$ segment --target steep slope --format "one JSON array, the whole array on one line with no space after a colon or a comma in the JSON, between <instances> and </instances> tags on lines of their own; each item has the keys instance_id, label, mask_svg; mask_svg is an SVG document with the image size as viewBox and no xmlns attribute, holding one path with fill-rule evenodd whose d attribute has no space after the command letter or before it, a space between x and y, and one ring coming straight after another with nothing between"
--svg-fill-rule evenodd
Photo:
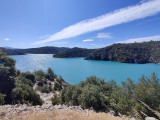
<instances>
[{"instance_id":1,"label":"steep slope","mask_svg":"<svg viewBox=\"0 0 160 120\"><path fill-rule=\"evenodd\" d=\"M152 41L148 42L140 43L122 44L114 44L110 46L108 46L104 48L99 49L95 52L92 53L85 58L87 60L97 60L112 61L126 63L139 63L143 64L146 63L160 63L160 41Z\"/></svg>"}]
</instances>

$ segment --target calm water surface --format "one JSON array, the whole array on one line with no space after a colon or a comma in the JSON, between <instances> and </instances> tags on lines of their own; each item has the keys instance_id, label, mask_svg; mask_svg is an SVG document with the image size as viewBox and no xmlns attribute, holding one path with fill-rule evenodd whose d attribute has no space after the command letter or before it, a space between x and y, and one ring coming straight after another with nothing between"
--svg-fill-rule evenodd
<instances>
[{"instance_id":1,"label":"calm water surface","mask_svg":"<svg viewBox=\"0 0 160 120\"><path fill-rule=\"evenodd\" d=\"M104 78L106 82L107 81L112 79L120 83L121 81L125 81L128 77L136 81L140 78L142 74L144 74L149 77L150 77L151 73L156 72L159 76L160 74L160 64L133 64L121 63L105 61L85 60L83 59L85 58L53 58L51 54L29 54L27 55L21 55L9 56L16 60L16 68L21 70L22 71L32 71L40 69L46 71L49 67L53 69L56 74L60 75L69 83L74 84L78 83L83 80L85 80L88 76L92 75L96 75L98 77Z\"/></svg>"}]
</instances>

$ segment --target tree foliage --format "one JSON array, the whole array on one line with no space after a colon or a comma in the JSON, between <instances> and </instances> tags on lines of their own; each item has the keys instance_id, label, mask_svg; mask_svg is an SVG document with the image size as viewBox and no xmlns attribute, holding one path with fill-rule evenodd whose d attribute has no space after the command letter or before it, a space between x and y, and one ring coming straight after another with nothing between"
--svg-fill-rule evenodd
<instances>
[{"instance_id":1,"label":"tree foliage","mask_svg":"<svg viewBox=\"0 0 160 120\"><path fill-rule=\"evenodd\" d=\"M79 105L84 108L89 108L93 107L96 111L105 111L114 110L117 114L119 113L127 115L131 115L135 116L135 111L137 111L138 112L140 117L142 118L144 117L142 113L142 112L150 116L156 117L156 115L142 104L138 100L142 101L148 105L153 109L159 111L160 111L160 88L159 79L158 79L156 74L154 73L153 72L150 78L146 77L143 75L137 83L134 83L134 81L128 78L124 83L123 81L121 85L117 85L115 81L111 80L111 81L106 82L102 79L98 78L95 76L91 76L86 79L87 80L82 82L77 85L70 85L63 90L62 89L61 98L62 103L69 105Z\"/></svg>"},{"instance_id":2,"label":"tree foliage","mask_svg":"<svg viewBox=\"0 0 160 120\"><path fill-rule=\"evenodd\" d=\"M104 48L98 49L94 52L93 52L84 59L91 60L97 60L112 61L126 63L159 63L160 61L160 42L158 41L151 41L149 42L139 43L121 44L120 43L111 45Z\"/></svg>"},{"instance_id":3,"label":"tree foliage","mask_svg":"<svg viewBox=\"0 0 160 120\"><path fill-rule=\"evenodd\" d=\"M0 87L0 92L1 94L2 92L3 96L0 94L0 104L4 104L5 101L5 104L14 104L19 103L23 104L24 103L34 105L42 105L43 101L41 100L39 95L33 90L33 86L35 82L35 78L34 74L29 72L23 73L22 73L18 70L15 69L15 61L11 58L7 57L5 54L0 51Z\"/></svg>"},{"instance_id":4,"label":"tree foliage","mask_svg":"<svg viewBox=\"0 0 160 120\"><path fill-rule=\"evenodd\" d=\"M70 48L62 47L57 47L51 46L47 46L45 47L34 48L22 49L8 49L0 47L1 50L8 55L22 55L30 53L31 54L55 54L59 52L64 51Z\"/></svg>"},{"instance_id":5,"label":"tree foliage","mask_svg":"<svg viewBox=\"0 0 160 120\"><path fill-rule=\"evenodd\" d=\"M89 55L90 53L94 51L94 49L88 49L75 47L74 48L68 49L64 51L59 52L54 55L53 56L53 57L58 58L66 58L81 57L85 57Z\"/></svg>"}]
</instances>

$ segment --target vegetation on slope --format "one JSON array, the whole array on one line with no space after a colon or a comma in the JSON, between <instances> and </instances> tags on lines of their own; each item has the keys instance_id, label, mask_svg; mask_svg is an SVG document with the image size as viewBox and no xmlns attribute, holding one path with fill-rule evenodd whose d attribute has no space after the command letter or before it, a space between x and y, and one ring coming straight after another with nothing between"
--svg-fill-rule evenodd
<instances>
[{"instance_id":1,"label":"vegetation on slope","mask_svg":"<svg viewBox=\"0 0 160 120\"><path fill-rule=\"evenodd\" d=\"M87 60L97 60L112 61L126 63L160 63L160 41L151 41L149 42L140 43L122 44L116 44L103 48L99 49L95 52L92 53L85 58Z\"/></svg>"},{"instance_id":2,"label":"vegetation on slope","mask_svg":"<svg viewBox=\"0 0 160 120\"><path fill-rule=\"evenodd\" d=\"M53 47L47 46L45 47L36 48L22 49L18 49L15 51L19 51L24 53L37 54L54 54L59 52L64 51L70 48L60 47Z\"/></svg>"},{"instance_id":3,"label":"vegetation on slope","mask_svg":"<svg viewBox=\"0 0 160 120\"><path fill-rule=\"evenodd\" d=\"M75 47L71 49L69 49L65 51L60 52L54 55L53 56L53 57L58 58L67 58L82 57L86 57L87 56L95 50L93 49L88 49Z\"/></svg>"},{"instance_id":4,"label":"vegetation on slope","mask_svg":"<svg viewBox=\"0 0 160 120\"><path fill-rule=\"evenodd\" d=\"M102 79L98 78L95 76L88 77L86 80L82 82L77 85L70 85L63 90L62 89L61 97L58 99L57 97L53 103L58 103L65 104L70 106L74 105L78 106L79 105L83 108L87 109L92 108L96 110L97 111L103 111L107 112L111 110L115 111L117 115L119 113L126 115L130 115L138 118L142 118L146 117L141 113L144 113L149 116L157 117L155 114L142 104L141 105L141 101L142 101L148 105L153 109L159 111L160 111L160 85L159 80L154 72L153 74L152 72L151 78L148 78L143 75L140 79L139 82L135 83L134 82L133 80L129 79L128 78L126 82L122 82L122 85L117 85L115 81L111 80L111 81L106 82Z\"/></svg>"},{"instance_id":5,"label":"vegetation on slope","mask_svg":"<svg viewBox=\"0 0 160 120\"><path fill-rule=\"evenodd\" d=\"M0 105L7 104L19 104L42 105L43 102L33 88L34 85L37 84L37 89L42 92L46 93L56 91L61 91L61 95L56 97L52 99L53 104L79 105L83 108L92 108L98 111L104 111L106 112L110 110L115 110L116 114L121 113L121 114L130 115L134 116L138 118L144 118L144 114L158 118L157 114L153 110L160 111L160 84L156 74L154 72L149 79L143 75L140 79L136 84L133 80L129 79L128 78L126 82L122 82L122 85L117 85L115 81L111 80L111 81L106 82L102 79L98 78L95 76L88 77L85 81L81 82L77 85L67 85L63 79L59 77L50 69L45 73L40 70L33 73L29 72L21 72L15 69L15 61L11 58L8 57L0 51ZM54 80L54 87L51 85ZM147 106L149 104L150 108Z\"/></svg>"},{"instance_id":6,"label":"vegetation on slope","mask_svg":"<svg viewBox=\"0 0 160 120\"><path fill-rule=\"evenodd\" d=\"M68 58L81 57L85 57L86 60L97 60L112 61L126 63L142 63L140 64L149 63L160 63L160 41L152 41L148 42L140 43L120 44L114 44L110 46L105 47L105 48L98 49L94 49L76 48L78 47L73 48L57 47L42 47L38 48L22 49L16 49L12 50L10 49L0 48L5 53L8 55L20 55L29 53L34 54L54 54L53 57L58 58Z\"/></svg>"},{"instance_id":7,"label":"vegetation on slope","mask_svg":"<svg viewBox=\"0 0 160 120\"><path fill-rule=\"evenodd\" d=\"M0 104L8 104L25 103L33 105L41 105L43 102L40 98L38 94L33 90L33 80L28 77L23 75L20 71L15 69L15 62L13 59L6 56L0 51L0 84L1 102ZM4 102L3 100L4 98Z\"/></svg>"},{"instance_id":8,"label":"vegetation on slope","mask_svg":"<svg viewBox=\"0 0 160 120\"><path fill-rule=\"evenodd\" d=\"M50 68L48 68L47 73L45 73L41 70L39 70L34 72L35 77L37 86L36 89L37 90L41 92L42 93L48 93L56 91L61 91L66 85L67 87L67 84L60 75L60 77L59 77L55 74L54 73ZM54 82L54 86L53 84Z\"/></svg>"},{"instance_id":9,"label":"vegetation on slope","mask_svg":"<svg viewBox=\"0 0 160 120\"><path fill-rule=\"evenodd\" d=\"M5 54L0 51L0 105L7 104L23 104L38 105L42 105L43 102L40 98L40 97L33 88L34 85L37 84L37 89L42 92L48 93L49 92L53 92L54 89L59 90L60 90L66 85L67 85L61 77L57 77L57 75L49 68L46 74L44 72L40 70L33 73L29 72L20 72L20 71L15 69L15 61L11 58L7 57ZM57 82L58 85L54 87L51 83L50 81L54 81Z\"/></svg>"}]
</instances>

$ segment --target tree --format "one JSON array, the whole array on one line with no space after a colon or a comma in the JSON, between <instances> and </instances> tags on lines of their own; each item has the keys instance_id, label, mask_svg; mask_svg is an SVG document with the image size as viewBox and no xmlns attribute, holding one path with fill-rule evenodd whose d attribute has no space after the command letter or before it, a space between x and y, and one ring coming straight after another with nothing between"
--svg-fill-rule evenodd
<instances>
[{"instance_id":1,"label":"tree","mask_svg":"<svg viewBox=\"0 0 160 120\"><path fill-rule=\"evenodd\" d=\"M15 66L15 61L12 59L8 57L0 51L0 84L1 82L0 87L0 92L5 95L6 95L5 98L4 97L6 103L11 103L12 99L11 96L11 92L14 87L14 77L16 73Z\"/></svg>"},{"instance_id":2,"label":"tree","mask_svg":"<svg viewBox=\"0 0 160 120\"><path fill-rule=\"evenodd\" d=\"M52 69L50 68L47 69L46 78L52 81L54 81L55 75Z\"/></svg>"}]
</instances>

